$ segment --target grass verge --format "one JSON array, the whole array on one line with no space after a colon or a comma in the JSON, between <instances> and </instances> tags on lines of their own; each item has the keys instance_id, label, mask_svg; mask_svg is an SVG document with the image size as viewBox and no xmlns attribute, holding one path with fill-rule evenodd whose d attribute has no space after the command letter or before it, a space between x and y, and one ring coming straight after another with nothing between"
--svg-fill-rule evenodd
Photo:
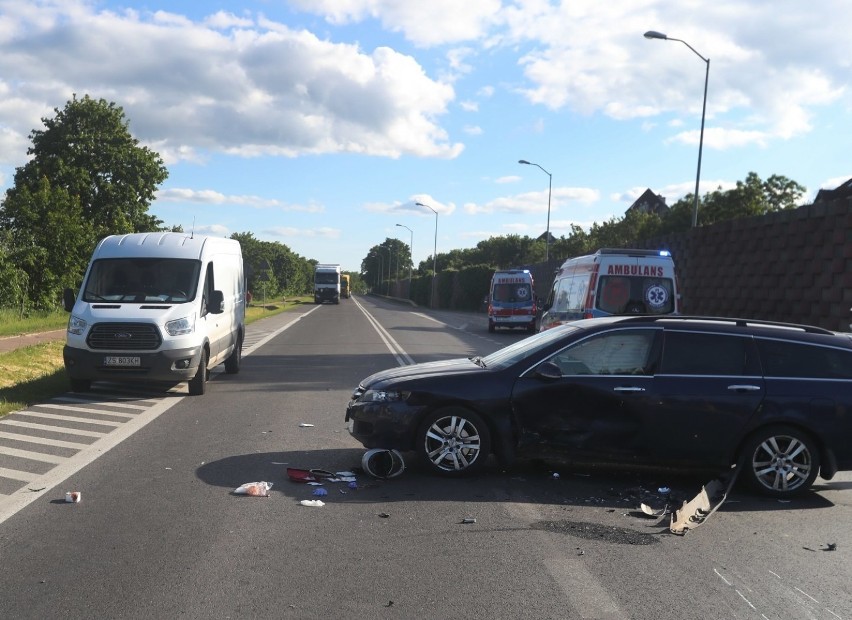
<instances>
[{"instance_id":1,"label":"grass verge","mask_svg":"<svg viewBox=\"0 0 852 620\"><path fill-rule=\"evenodd\" d=\"M27 408L33 404L46 401L69 390L68 380L65 373L62 352L64 341L55 341L31 346L0 354L0 417L12 412ZM305 296L268 303L264 306L254 305L246 309L246 324L270 317L307 302L312 301L313 297ZM12 332L4 335L24 334L56 329L55 324L48 323L49 327L35 328L35 324L26 326L23 331ZM66 326L68 314L63 312L63 320L58 328ZM0 321L4 316L4 311L0 311Z\"/></svg>"},{"instance_id":2,"label":"grass verge","mask_svg":"<svg viewBox=\"0 0 852 620\"><path fill-rule=\"evenodd\" d=\"M13 336L63 329L67 326L69 316L67 312L59 310L48 312L32 312L23 318L18 311L8 308L0 308L0 337Z\"/></svg>"}]
</instances>

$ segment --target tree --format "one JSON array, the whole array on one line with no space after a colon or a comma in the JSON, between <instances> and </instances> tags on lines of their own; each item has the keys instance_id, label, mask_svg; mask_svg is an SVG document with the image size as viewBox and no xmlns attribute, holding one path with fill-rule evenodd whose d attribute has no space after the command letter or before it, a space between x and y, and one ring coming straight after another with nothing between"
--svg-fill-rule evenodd
<instances>
[{"instance_id":1,"label":"tree","mask_svg":"<svg viewBox=\"0 0 852 620\"><path fill-rule=\"evenodd\" d=\"M122 108L101 99L96 101L87 95L80 99L75 96L52 118L42 118L45 129L35 129L29 134L33 144L26 153L32 158L16 171L13 186L8 189L0 211L0 230L9 231L17 250L23 250L25 261L20 265L29 275L31 299L39 306L55 306L59 299L59 288L81 279L95 241L105 235L159 230L162 222L147 212L157 188L169 175L159 155L138 143L131 135Z\"/></svg>"}]
</instances>

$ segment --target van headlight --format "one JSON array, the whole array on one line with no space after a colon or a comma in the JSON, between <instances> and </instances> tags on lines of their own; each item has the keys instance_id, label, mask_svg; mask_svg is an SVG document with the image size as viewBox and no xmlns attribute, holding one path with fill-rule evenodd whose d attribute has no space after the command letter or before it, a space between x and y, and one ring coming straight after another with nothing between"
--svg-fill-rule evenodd
<instances>
[{"instance_id":1,"label":"van headlight","mask_svg":"<svg viewBox=\"0 0 852 620\"><path fill-rule=\"evenodd\" d=\"M87 325L86 321L78 317L71 315L69 321L67 331L72 334L76 335L80 335L84 332Z\"/></svg>"},{"instance_id":2,"label":"van headlight","mask_svg":"<svg viewBox=\"0 0 852 620\"><path fill-rule=\"evenodd\" d=\"M167 333L171 336L177 336L189 334L194 331L194 316L182 318L167 322L165 326Z\"/></svg>"},{"instance_id":3,"label":"van headlight","mask_svg":"<svg viewBox=\"0 0 852 620\"><path fill-rule=\"evenodd\" d=\"M405 401L411 393L395 390L367 390L358 400L359 402L366 403L392 402Z\"/></svg>"}]
</instances>

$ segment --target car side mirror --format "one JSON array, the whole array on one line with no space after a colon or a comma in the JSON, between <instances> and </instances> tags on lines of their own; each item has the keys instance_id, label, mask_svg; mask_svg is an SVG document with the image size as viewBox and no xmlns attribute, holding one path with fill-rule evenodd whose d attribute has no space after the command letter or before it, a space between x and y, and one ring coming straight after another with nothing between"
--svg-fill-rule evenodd
<instances>
[{"instance_id":1,"label":"car side mirror","mask_svg":"<svg viewBox=\"0 0 852 620\"><path fill-rule=\"evenodd\" d=\"M224 312L224 299L223 292L219 290L215 290L211 292L208 304L208 311L212 314L220 314Z\"/></svg>"},{"instance_id":2,"label":"car side mirror","mask_svg":"<svg viewBox=\"0 0 852 620\"><path fill-rule=\"evenodd\" d=\"M66 312L71 312L75 304L76 296L71 288L65 288L63 291L63 307Z\"/></svg>"},{"instance_id":3,"label":"car side mirror","mask_svg":"<svg viewBox=\"0 0 852 620\"><path fill-rule=\"evenodd\" d=\"M541 379L552 380L563 378L561 370L557 364L551 361L545 361L537 366L535 370L535 375Z\"/></svg>"}]
</instances>

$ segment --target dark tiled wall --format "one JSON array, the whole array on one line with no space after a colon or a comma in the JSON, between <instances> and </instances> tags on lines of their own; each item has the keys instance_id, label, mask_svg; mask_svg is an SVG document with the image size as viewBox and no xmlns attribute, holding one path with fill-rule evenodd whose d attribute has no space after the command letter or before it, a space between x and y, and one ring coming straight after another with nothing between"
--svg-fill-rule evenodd
<instances>
[{"instance_id":1,"label":"dark tiled wall","mask_svg":"<svg viewBox=\"0 0 852 620\"><path fill-rule=\"evenodd\" d=\"M844 199L756 217L731 220L655 240L644 247L670 249L674 255L682 296L682 312L692 314L751 318L811 324L839 331L850 331L852 300L852 200Z\"/></svg>"}]
</instances>

